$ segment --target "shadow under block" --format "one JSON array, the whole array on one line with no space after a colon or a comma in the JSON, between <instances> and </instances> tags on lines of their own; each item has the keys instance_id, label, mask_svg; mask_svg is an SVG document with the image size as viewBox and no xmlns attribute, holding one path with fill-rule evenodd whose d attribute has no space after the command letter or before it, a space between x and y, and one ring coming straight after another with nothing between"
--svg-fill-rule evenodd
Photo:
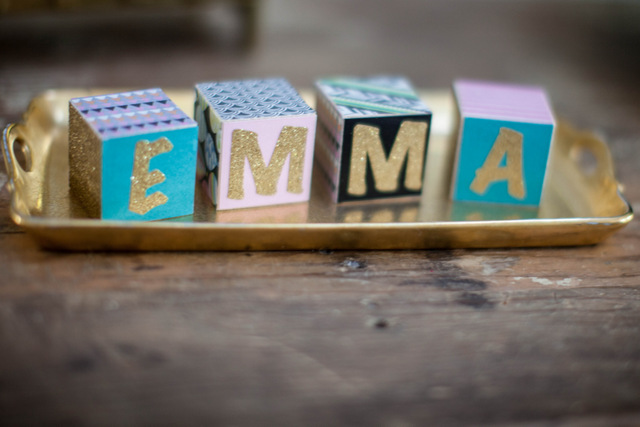
<instances>
[{"instance_id":1,"label":"shadow under block","mask_svg":"<svg viewBox=\"0 0 640 427\"><path fill-rule=\"evenodd\" d=\"M555 122L547 97L543 89L536 87L520 86L464 80L454 82L454 90L460 116L460 128L455 165L453 174L452 199L459 201L487 202L533 206L539 205L544 185Z\"/></svg>"},{"instance_id":2,"label":"shadow under block","mask_svg":"<svg viewBox=\"0 0 640 427\"><path fill-rule=\"evenodd\" d=\"M382 199L391 197L419 195L422 191L431 118L431 110L423 104L407 79L393 76L380 76L365 78L346 77L322 79L316 82L318 120L319 126L316 147L316 158L320 177L324 182L333 202Z\"/></svg>"},{"instance_id":3,"label":"shadow under block","mask_svg":"<svg viewBox=\"0 0 640 427\"><path fill-rule=\"evenodd\" d=\"M296 91L284 78L271 79L200 83L196 85L195 117L199 126L198 179L208 197L216 206L217 210L225 210L309 201L316 125L316 112L305 103Z\"/></svg>"},{"instance_id":4,"label":"shadow under block","mask_svg":"<svg viewBox=\"0 0 640 427\"><path fill-rule=\"evenodd\" d=\"M117 220L157 220L193 214L194 201L197 143L197 124L183 112L158 88L138 91L71 99L69 106L69 181L71 194L79 200L90 217Z\"/></svg>"}]
</instances>

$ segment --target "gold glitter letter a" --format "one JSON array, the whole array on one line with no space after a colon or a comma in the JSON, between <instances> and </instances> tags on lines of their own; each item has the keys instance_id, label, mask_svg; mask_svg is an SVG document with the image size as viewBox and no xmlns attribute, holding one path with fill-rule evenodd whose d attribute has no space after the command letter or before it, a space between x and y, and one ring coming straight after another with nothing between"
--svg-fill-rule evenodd
<instances>
[{"instance_id":1,"label":"gold glitter letter a","mask_svg":"<svg viewBox=\"0 0 640 427\"><path fill-rule=\"evenodd\" d=\"M480 195L484 194L488 186L495 181L508 180L508 191L509 195L515 198L522 199L525 197L525 193L523 173L522 149L523 135L516 131L506 128L500 128L500 132L493 145L482 167L477 170L473 181L470 187L471 190ZM500 165L501 161L506 154L506 165L502 167Z\"/></svg>"},{"instance_id":2,"label":"gold glitter letter a","mask_svg":"<svg viewBox=\"0 0 640 427\"><path fill-rule=\"evenodd\" d=\"M359 124L354 127L348 189L349 194L359 196L366 194L366 172L367 158L369 158L374 179L376 190L380 192L392 192L398 189L400 172L406 156L407 163L404 186L410 190L419 190L422 186L422 173L425 155L426 136L428 126L427 122L404 121L399 129L388 159L386 158L383 148L378 127Z\"/></svg>"},{"instance_id":3,"label":"gold glitter letter a","mask_svg":"<svg viewBox=\"0 0 640 427\"><path fill-rule=\"evenodd\" d=\"M307 127L283 126L268 166L266 167L258 141L258 135L254 132L237 129L232 132L232 142L229 179L228 198L239 200L244 199L244 175L245 157L248 161L252 173L256 188L256 193L262 195L274 195L277 190L277 184L287 157L290 155L287 191L291 193L299 193L303 191L302 184L307 132Z\"/></svg>"},{"instance_id":4,"label":"gold glitter letter a","mask_svg":"<svg viewBox=\"0 0 640 427\"><path fill-rule=\"evenodd\" d=\"M161 192L156 192L146 197L147 189L166 180L165 174L158 170L149 171L150 160L157 155L171 151L174 147L169 140L163 137L151 143L146 140L137 141L135 149L133 170L131 178L131 185L129 206L129 210L140 215L144 215L152 209L167 202L169 198Z\"/></svg>"}]
</instances>

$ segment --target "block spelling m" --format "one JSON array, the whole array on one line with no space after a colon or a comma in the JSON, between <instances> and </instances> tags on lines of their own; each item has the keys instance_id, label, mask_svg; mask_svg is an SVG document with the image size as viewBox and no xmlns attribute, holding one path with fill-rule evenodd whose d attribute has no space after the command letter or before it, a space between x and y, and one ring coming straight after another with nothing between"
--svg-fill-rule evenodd
<instances>
[{"instance_id":1,"label":"block spelling m","mask_svg":"<svg viewBox=\"0 0 640 427\"><path fill-rule=\"evenodd\" d=\"M418 97L407 80L400 77L374 77L370 78L337 78L320 80L316 83L318 99L319 130L316 146L316 161L319 171L333 200L337 202L364 200L421 194L422 189L431 117L431 113Z\"/></svg>"},{"instance_id":2,"label":"block spelling m","mask_svg":"<svg viewBox=\"0 0 640 427\"><path fill-rule=\"evenodd\" d=\"M201 130L199 137L199 168L198 179L207 195L219 210L254 207L307 201L309 199L316 125L316 113L300 97L292 86L283 79L269 79L204 83L196 85L195 115Z\"/></svg>"}]
</instances>

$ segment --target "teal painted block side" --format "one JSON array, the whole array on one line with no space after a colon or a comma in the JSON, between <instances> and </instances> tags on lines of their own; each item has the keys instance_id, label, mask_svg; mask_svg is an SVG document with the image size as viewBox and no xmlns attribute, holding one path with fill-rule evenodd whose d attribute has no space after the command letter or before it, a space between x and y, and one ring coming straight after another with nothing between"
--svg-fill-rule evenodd
<instances>
[{"instance_id":1,"label":"teal painted block side","mask_svg":"<svg viewBox=\"0 0 640 427\"><path fill-rule=\"evenodd\" d=\"M103 142L102 163L102 218L117 220L157 220L193 214L197 147L197 128L194 126L189 128L110 139ZM165 175L165 181L147 188L147 196L159 191L169 198L167 202L152 209L143 215L133 212L129 208L131 189L131 181L134 164L135 149L137 141L146 140L152 143L165 136L173 146L171 151L159 154L151 158L149 165L149 172L157 169Z\"/></svg>"},{"instance_id":2,"label":"teal painted block side","mask_svg":"<svg viewBox=\"0 0 640 427\"><path fill-rule=\"evenodd\" d=\"M553 125L475 118L464 118L461 123L461 135L458 152L456 173L452 195L453 200L502 203L534 206L538 206L541 198L553 133ZM479 194L471 189L472 183L476 176L476 171L483 166L502 128L510 129L523 134L522 155L525 196L520 199L509 194L507 180L500 180L490 183L484 194ZM501 166L505 166L506 159L502 158Z\"/></svg>"}]
</instances>

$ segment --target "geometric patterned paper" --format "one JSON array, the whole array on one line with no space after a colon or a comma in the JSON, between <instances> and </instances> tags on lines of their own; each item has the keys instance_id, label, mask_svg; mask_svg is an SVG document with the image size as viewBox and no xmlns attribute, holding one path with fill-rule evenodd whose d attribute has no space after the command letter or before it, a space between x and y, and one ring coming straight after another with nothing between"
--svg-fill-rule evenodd
<instances>
[{"instance_id":1,"label":"geometric patterned paper","mask_svg":"<svg viewBox=\"0 0 640 427\"><path fill-rule=\"evenodd\" d=\"M429 109L418 96L407 79L397 76L376 76L367 78L349 77L328 78L319 80L316 85L323 93L336 107L338 113L344 118L382 116L392 114L403 114L430 113Z\"/></svg>"},{"instance_id":2,"label":"geometric patterned paper","mask_svg":"<svg viewBox=\"0 0 640 427\"><path fill-rule=\"evenodd\" d=\"M90 126L103 138L116 138L140 133L174 129L193 125L193 121L168 98L162 90L156 88L145 90L72 99L70 102L85 119Z\"/></svg>"},{"instance_id":3,"label":"geometric patterned paper","mask_svg":"<svg viewBox=\"0 0 640 427\"><path fill-rule=\"evenodd\" d=\"M240 120L258 118L278 117L313 113L313 109L305 103L294 88L282 77L262 80L248 80L201 83L196 86L204 101L214 110L221 120Z\"/></svg>"}]
</instances>

